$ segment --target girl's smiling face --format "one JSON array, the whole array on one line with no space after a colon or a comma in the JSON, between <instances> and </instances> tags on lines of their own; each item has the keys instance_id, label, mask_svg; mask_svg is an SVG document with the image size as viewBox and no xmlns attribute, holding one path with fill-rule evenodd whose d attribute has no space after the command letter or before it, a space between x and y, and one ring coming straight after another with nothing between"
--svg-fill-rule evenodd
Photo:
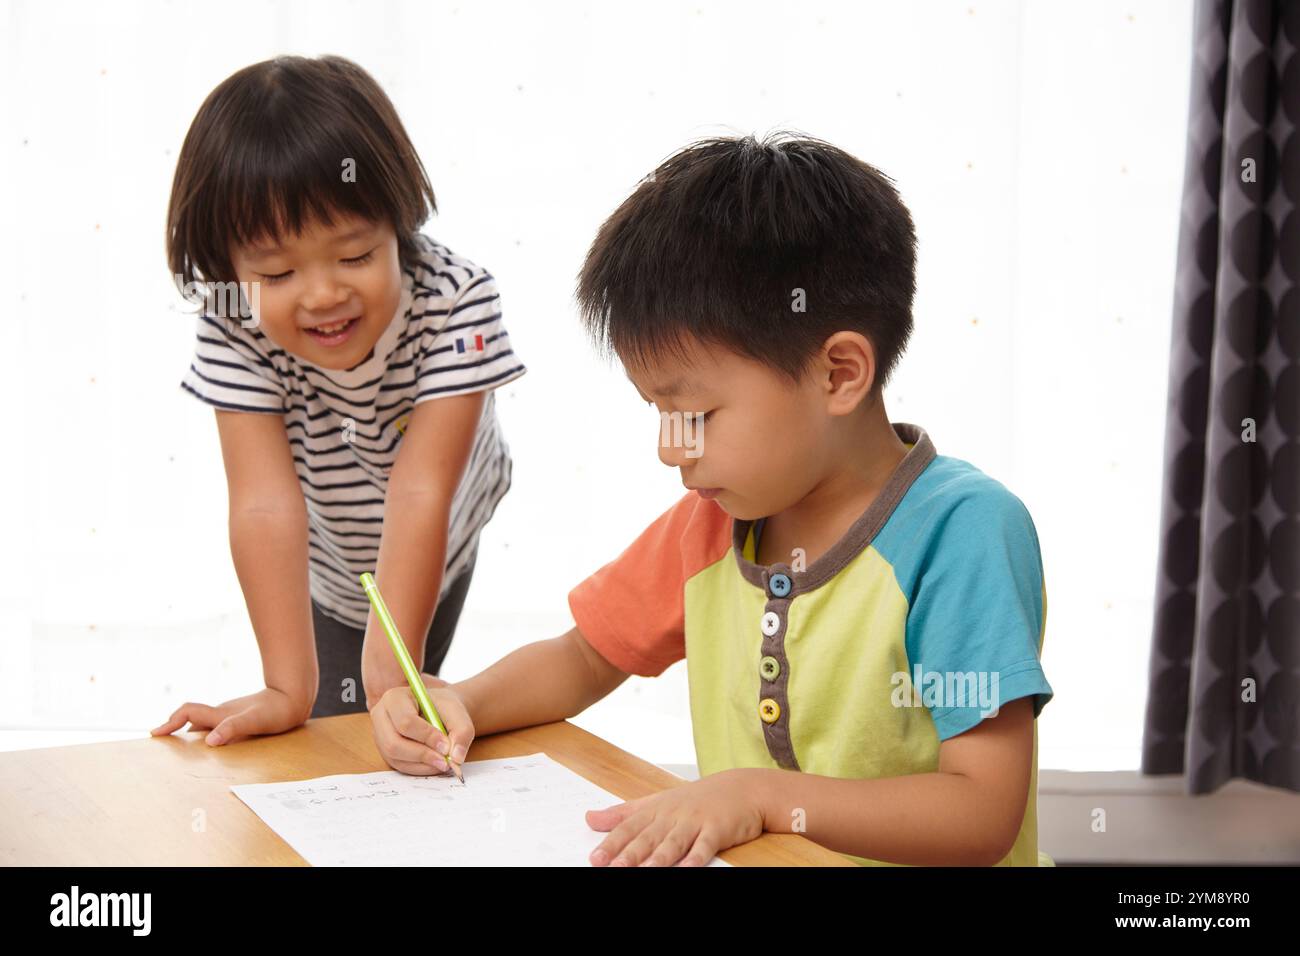
<instances>
[{"instance_id":1,"label":"girl's smiling face","mask_svg":"<svg viewBox=\"0 0 1300 956\"><path fill-rule=\"evenodd\" d=\"M314 220L305 224L301 232L234 247L230 256L239 282L260 283L254 315L259 329L278 347L322 369L344 370L353 368L365 359L393 318L401 296L401 269L397 238L392 226L351 216L338 216L330 226Z\"/></svg>"}]
</instances>

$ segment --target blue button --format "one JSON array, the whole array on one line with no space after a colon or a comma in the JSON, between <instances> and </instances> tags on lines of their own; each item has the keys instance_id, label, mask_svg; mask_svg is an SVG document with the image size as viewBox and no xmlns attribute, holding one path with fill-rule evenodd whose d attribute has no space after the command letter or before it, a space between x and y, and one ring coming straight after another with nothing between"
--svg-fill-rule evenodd
<instances>
[{"instance_id":1,"label":"blue button","mask_svg":"<svg viewBox=\"0 0 1300 956\"><path fill-rule=\"evenodd\" d=\"M792 586L789 577L781 573L777 573L770 576L769 581L769 589L774 596L779 598L787 596L790 592Z\"/></svg>"}]
</instances>

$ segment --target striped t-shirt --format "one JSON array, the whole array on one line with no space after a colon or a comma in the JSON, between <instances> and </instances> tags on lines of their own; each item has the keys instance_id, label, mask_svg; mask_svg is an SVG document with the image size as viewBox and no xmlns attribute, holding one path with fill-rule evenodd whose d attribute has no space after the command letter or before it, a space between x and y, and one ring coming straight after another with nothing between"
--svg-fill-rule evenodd
<instances>
[{"instance_id":1,"label":"striped t-shirt","mask_svg":"<svg viewBox=\"0 0 1300 956\"><path fill-rule=\"evenodd\" d=\"M387 481L412 409L423 401L496 388L525 374L502 322L499 295L490 273L423 235L417 236L420 263L413 269L403 265L401 302L392 320L365 361L346 371L321 369L275 346L257 327L244 328L239 320L198 314L195 356L180 387L219 409L282 415L309 517L310 596L330 617L361 630L366 626L369 604L357 581L361 572L375 570L382 529ZM510 486L513 465L488 393L466 470L451 503L446 562L439 599L475 556L479 533Z\"/></svg>"}]
</instances>

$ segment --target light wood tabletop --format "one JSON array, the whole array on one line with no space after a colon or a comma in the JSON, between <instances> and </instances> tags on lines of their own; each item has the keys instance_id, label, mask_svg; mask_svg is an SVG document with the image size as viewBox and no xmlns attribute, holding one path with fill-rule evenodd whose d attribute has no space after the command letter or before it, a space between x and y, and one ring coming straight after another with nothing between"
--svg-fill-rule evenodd
<instances>
[{"instance_id":1,"label":"light wood tabletop","mask_svg":"<svg viewBox=\"0 0 1300 956\"><path fill-rule=\"evenodd\" d=\"M200 732L179 733L167 737L0 753L0 865L162 866L241 865L302 866L306 862L270 829L230 789L231 785L299 780L340 773L362 773L388 769L374 745L368 714L315 719L288 733L209 748ZM624 800L638 797L687 782L565 721L482 737L474 742L468 761L518 756L541 752ZM853 866L853 862L798 835L764 834L756 841L721 852L723 860L738 866Z\"/></svg>"}]
</instances>

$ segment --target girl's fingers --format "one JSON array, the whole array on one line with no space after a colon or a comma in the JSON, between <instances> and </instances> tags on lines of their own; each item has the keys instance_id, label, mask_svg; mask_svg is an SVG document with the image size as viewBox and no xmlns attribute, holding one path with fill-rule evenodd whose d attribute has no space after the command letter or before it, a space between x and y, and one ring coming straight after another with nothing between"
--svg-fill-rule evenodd
<instances>
[{"instance_id":1,"label":"girl's fingers","mask_svg":"<svg viewBox=\"0 0 1300 956\"><path fill-rule=\"evenodd\" d=\"M190 731L202 731L209 730L218 724L223 719L224 715L220 708L213 707L201 704L189 704L186 713L190 726Z\"/></svg>"},{"instance_id":2,"label":"girl's fingers","mask_svg":"<svg viewBox=\"0 0 1300 956\"><path fill-rule=\"evenodd\" d=\"M170 735L187 721L182 718L178 718L175 713L162 724L150 730L152 735Z\"/></svg>"},{"instance_id":3,"label":"girl's fingers","mask_svg":"<svg viewBox=\"0 0 1300 956\"><path fill-rule=\"evenodd\" d=\"M250 708L220 720L206 738L205 742L212 746L223 745L263 731L262 722L254 709Z\"/></svg>"},{"instance_id":4,"label":"girl's fingers","mask_svg":"<svg viewBox=\"0 0 1300 956\"><path fill-rule=\"evenodd\" d=\"M165 722L154 729L150 732L155 735L160 735L172 733L187 723L189 718L186 715L187 708L192 706L188 703L182 705L174 711Z\"/></svg>"},{"instance_id":5,"label":"girl's fingers","mask_svg":"<svg viewBox=\"0 0 1300 956\"><path fill-rule=\"evenodd\" d=\"M177 709L166 722L153 730L151 734L158 735L170 734L179 729L188 723L192 725L190 730L206 730L213 726L219 718L217 710L206 705L188 702Z\"/></svg>"}]
</instances>

